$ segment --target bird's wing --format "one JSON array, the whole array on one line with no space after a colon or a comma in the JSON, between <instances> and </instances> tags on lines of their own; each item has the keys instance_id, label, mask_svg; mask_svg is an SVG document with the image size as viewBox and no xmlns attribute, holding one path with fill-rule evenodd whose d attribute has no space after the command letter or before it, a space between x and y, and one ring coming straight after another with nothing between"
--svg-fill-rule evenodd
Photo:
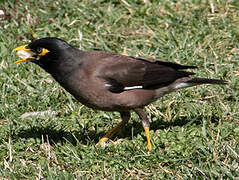
<instances>
[{"instance_id":1,"label":"bird's wing","mask_svg":"<svg viewBox=\"0 0 239 180\"><path fill-rule=\"evenodd\" d=\"M180 71L180 69L197 68L193 66L185 66L173 63L161 61L154 61L154 62L144 59L125 56L119 55L114 55L108 58L103 62L111 62L105 65L101 69L100 75L105 81L105 85L109 91L116 93L121 93L119 92L135 89L154 89L169 85L176 80L183 77L187 77L190 75L195 74L190 72Z\"/></svg>"}]
</instances>

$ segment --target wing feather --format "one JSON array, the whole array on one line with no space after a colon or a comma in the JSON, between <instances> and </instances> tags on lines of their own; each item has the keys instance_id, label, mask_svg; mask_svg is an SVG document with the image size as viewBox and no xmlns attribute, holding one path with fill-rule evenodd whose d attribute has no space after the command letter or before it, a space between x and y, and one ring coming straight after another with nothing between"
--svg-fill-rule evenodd
<instances>
[{"instance_id":1,"label":"wing feather","mask_svg":"<svg viewBox=\"0 0 239 180\"><path fill-rule=\"evenodd\" d=\"M120 55L116 55L108 57L109 63L101 69L101 76L105 81L107 85L108 90L115 93L119 93L127 90L138 89L140 88L145 89L154 89L166 86L172 83L176 80L183 77L187 77L195 73L183 71L181 69L196 68L195 66L185 66L178 64L169 62L161 61L156 61L152 62L152 61L140 58L136 58Z\"/></svg>"}]
</instances>

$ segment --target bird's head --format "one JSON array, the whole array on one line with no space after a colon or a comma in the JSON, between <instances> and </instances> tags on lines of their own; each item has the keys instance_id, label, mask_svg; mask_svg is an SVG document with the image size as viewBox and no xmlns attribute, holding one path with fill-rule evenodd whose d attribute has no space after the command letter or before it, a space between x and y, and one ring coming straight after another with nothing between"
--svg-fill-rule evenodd
<instances>
[{"instance_id":1,"label":"bird's head","mask_svg":"<svg viewBox=\"0 0 239 180\"><path fill-rule=\"evenodd\" d=\"M64 41L60 39L52 37L46 37L48 38L44 38L38 39L34 41L27 45L23 45L18 47L13 50L17 52L17 54L21 59L15 62L16 63L24 62L28 61L36 63L36 64L43 63L48 60L50 59L54 60L57 56L61 54L65 49L70 47L71 46Z\"/></svg>"}]
</instances>

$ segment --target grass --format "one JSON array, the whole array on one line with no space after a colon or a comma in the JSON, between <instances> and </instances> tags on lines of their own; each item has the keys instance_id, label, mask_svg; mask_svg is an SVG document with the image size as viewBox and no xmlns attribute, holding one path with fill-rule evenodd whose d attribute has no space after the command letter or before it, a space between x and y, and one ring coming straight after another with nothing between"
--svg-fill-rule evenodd
<instances>
[{"instance_id":1,"label":"grass","mask_svg":"<svg viewBox=\"0 0 239 180\"><path fill-rule=\"evenodd\" d=\"M109 1L105 0L95 1L78 0L62 1L6 0L0 2L0 8L4 13L0 18L0 68L1 72L0 85L0 179L7 179L235 179L239 178L239 91L238 76L239 60L238 56L239 50L239 4L237 0L218 1L214 0L176 1L170 0L146 1ZM230 81L229 85L223 86L204 85L179 91L165 96L146 108L149 116L152 120L151 129L153 148L152 152L147 151L144 131L136 114L131 118L130 123L112 138L112 142L121 138L121 143L115 144L110 142L107 147L99 147L95 146L100 137L120 121L119 114L92 110L80 104L59 86L46 72L32 64L24 63L17 65L12 63L18 59L12 51L16 46L29 43L32 38L38 38L47 36L56 36L83 50L101 49L112 52L125 53L129 55L161 59L184 64L200 66L196 72L198 76L223 79ZM44 111L55 112L39 116L20 118L25 113Z\"/></svg>"}]
</instances>

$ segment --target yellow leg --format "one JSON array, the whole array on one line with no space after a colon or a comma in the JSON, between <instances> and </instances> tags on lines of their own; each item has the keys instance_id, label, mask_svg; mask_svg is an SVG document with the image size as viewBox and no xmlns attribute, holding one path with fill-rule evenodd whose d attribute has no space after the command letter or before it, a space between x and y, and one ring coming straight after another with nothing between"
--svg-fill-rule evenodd
<instances>
[{"instance_id":1,"label":"yellow leg","mask_svg":"<svg viewBox=\"0 0 239 180\"><path fill-rule=\"evenodd\" d=\"M151 141L150 143L150 138L149 127L144 127L145 132L147 140L147 147L149 151L152 150Z\"/></svg>"},{"instance_id":2,"label":"yellow leg","mask_svg":"<svg viewBox=\"0 0 239 180\"><path fill-rule=\"evenodd\" d=\"M122 121L119 123L118 123L116 127L115 127L111 130L104 136L102 137L96 145L102 145L111 137L123 126L128 122Z\"/></svg>"}]
</instances>

